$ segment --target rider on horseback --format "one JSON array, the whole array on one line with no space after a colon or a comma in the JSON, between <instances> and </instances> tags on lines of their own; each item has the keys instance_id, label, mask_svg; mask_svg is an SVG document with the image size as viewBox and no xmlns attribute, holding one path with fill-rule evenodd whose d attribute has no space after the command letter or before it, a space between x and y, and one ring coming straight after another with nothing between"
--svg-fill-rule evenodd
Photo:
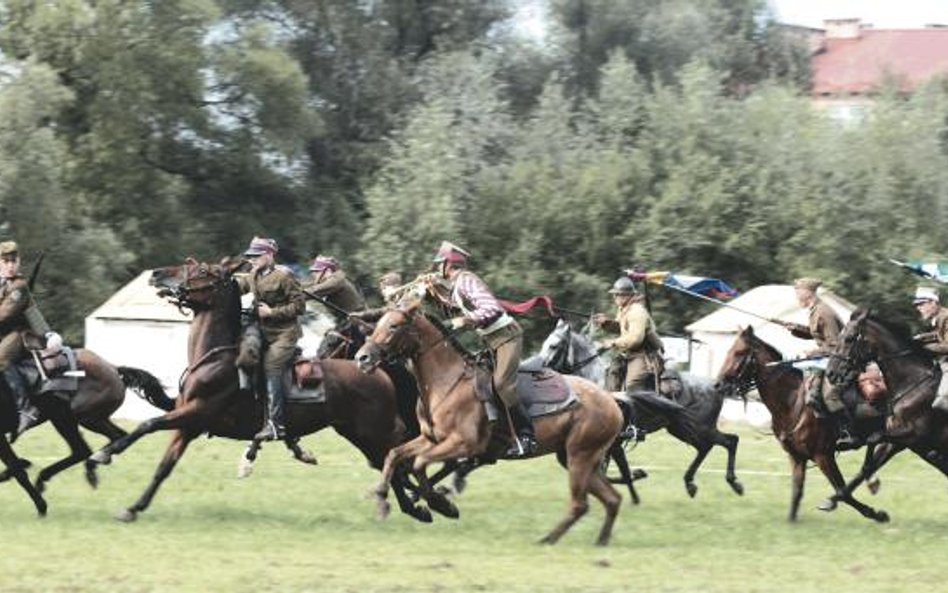
<instances>
[{"instance_id":1,"label":"rider on horseback","mask_svg":"<svg viewBox=\"0 0 948 593\"><path fill-rule=\"evenodd\" d=\"M299 282L289 269L274 264L274 257L278 250L276 241L268 238L254 237L244 255L251 262L252 268L249 275L236 277L242 293L252 292L254 296L254 305L266 343L263 359L268 399L268 419L255 438L261 440L276 440L285 438L284 412L285 390L283 375L286 369L294 360L297 342L302 336L300 317L305 311L305 302Z\"/></svg>"},{"instance_id":2,"label":"rider on horseback","mask_svg":"<svg viewBox=\"0 0 948 593\"><path fill-rule=\"evenodd\" d=\"M794 283L795 295L800 306L809 310L808 325L803 325L790 322L781 322L795 337L816 341L816 347L803 353L806 360L793 365L808 374L808 385L809 389L806 403L821 417L824 407L838 424L838 446L856 445L856 441L850 432L852 421L851 414L840 396L839 389L831 388L824 394L824 379L830 354L836 349L843 326L842 322L836 314L816 293L822 282L818 279L806 277L796 279Z\"/></svg>"},{"instance_id":3,"label":"rider on horseback","mask_svg":"<svg viewBox=\"0 0 948 593\"><path fill-rule=\"evenodd\" d=\"M519 324L503 309L482 279L466 268L470 253L444 240L432 261L437 265L439 275L450 295L447 306L460 314L449 321L452 328L456 330L473 326L491 351L494 361L493 382L496 392L510 413L516 432L516 446L507 452L507 456L529 456L535 451L537 444L531 419L519 401L517 393L517 374L523 346L523 332Z\"/></svg>"},{"instance_id":4,"label":"rider on horseback","mask_svg":"<svg viewBox=\"0 0 948 593\"><path fill-rule=\"evenodd\" d=\"M364 297L355 285L349 280L336 259L330 256L318 255L313 261L309 269L311 273L311 281L303 287L308 295L326 303L334 317L339 321L343 320L346 315L342 312L350 313L363 310L366 306Z\"/></svg>"},{"instance_id":5,"label":"rider on horseback","mask_svg":"<svg viewBox=\"0 0 948 593\"><path fill-rule=\"evenodd\" d=\"M12 391L20 414L19 425L16 434L20 434L38 420L36 410L31 403L27 386L15 364L26 352L23 340L25 332L33 332L43 337L49 329L35 305L26 279L19 274L20 257L17 243L13 241L0 242L0 370Z\"/></svg>"},{"instance_id":6,"label":"rider on horseback","mask_svg":"<svg viewBox=\"0 0 948 593\"><path fill-rule=\"evenodd\" d=\"M606 389L610 391L621 391L658 390L658 383L664 367L663 352L663 345L652 319L645 305L643 296L638 293L631 278L624 276L616 280L609 292L613 296L617 309L616 319L611 319L603 314L596 314L592 319L593 323L612 333L618 333L620 337L601 343L604 348L613 348L618 352L613 358L606 373Z\"/></svg>"},{"instance_id":7,"label":"rider on horseback","mask_svg":"<svg viewBox=\"0 0 948 593\"><path fill-rule=\"evenodd\" d=\"M948 308L941 308L937 290L929 287L917 287L913 303L923 320L928 321L933 329L927 332L914 336L915 340L923 344L923 348L935 354L941 370L941 378L932 407L943 412L948 412Z\"/></svg>"}]
</instances>

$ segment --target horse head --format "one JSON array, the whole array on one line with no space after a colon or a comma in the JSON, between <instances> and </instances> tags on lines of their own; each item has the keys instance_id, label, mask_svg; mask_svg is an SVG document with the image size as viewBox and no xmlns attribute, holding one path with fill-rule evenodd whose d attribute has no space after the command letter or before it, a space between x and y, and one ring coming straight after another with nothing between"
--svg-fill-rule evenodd
<instances>
[{"instance_id":1,"label":"horse head","mask_svg":"<svg viewBox=\"0 0 948 593\"><path fill-rule=\"evenodd\" d=\"M397 302L394 307L390 309L379 319L371 335L365 338L365 342L354 355L360 371L370 374L383 360L409 357L419 350L420 342L419 333L416 323L424 297L424 286L419 289L409 289Z\"/></svg>"},{"instance_id":2,"label":"horse head","mask_svg":"<svg viewBox=\"0 0 948 593\"><path fill-rule=\"evenodd\" d=\"M725 393L735 394L743 394L753 388L756 381L756 371L758 363L755 344L758 340L752 327L748 326L739 333L727 353L716 380L715 387Z\"/></svg>"},{"instance_id":3,"label":"horse head","mask_svg":"<svg viewBox=\"0 0 948 593\"><path fill-rule=\"evenodd\" d=\"M861 308L853 312L849 321L843 329L839 337L839 342L828 363L826 376L833 386L847 386L853 382L869 362L877 357L873 347L866 336L867 320L870 316L870 310Z\"/></svg>"},{"instance_id":4,"label":"horse head","mask_svg":"<svg viewBox=\"0 0 948 593\"><path fill-rule=\"evenodd\" d=\"M154 269L148 283L158 288L158 295L167 298L180 307L184 307L194 310L208 309L212 307L218 294L232 283L232 273L243 265L243 260L225 260L219 264L211 264L199 262L192 258L187 258L184 264Z\"/></svg>"},{"instance_id":5,"label":"horse head","mask_svg":"<svg viewBox=\"0 0 948 593\"><path fill-rule=\"evenodd\" d=\"M543 366L551 368L558 371L562 371L572 365L571 355L572 328L566 320L559 318L555 327L542 344L539 356Z\"/></svg>"}]
</instances>

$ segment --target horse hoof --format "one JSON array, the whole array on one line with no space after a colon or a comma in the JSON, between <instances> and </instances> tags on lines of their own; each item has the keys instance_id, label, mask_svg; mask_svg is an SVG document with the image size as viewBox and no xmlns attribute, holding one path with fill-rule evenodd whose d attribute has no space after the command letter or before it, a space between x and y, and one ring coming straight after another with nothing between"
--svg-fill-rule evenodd
<instances>
[{"instance_id":1,"label":"horse hoof","mask_svg":"<svg viewBox=\"0 0 948 593\"><path fill-rule=\"evenodd\" d=\"M448 518L453 519L458 519L460 515L459 508L446 498L439 498L435 497L428 501L428 502L431 509Z\"/></svg>"},{"instance_id":2,"label":"horse hoof","mask_svg":"<svg viewBox=\"0 0 948 593\"><path fill-rule=\"evenodd\" d=\"M114 516L115 520L125 523L130 523L135 521L137 517L137 513L129 509L124 509L126 510L121 511Z\"/></svg>"},{"instance_id":3,"label":"horse hoof","mask_svg":"<svg viewBox=\"0 0 948 593\"><path fill-rule=\"evenodd\" d=\"M648 477L648 475L646 471L640 468L635 468L637 469L632 470L631 479L633 481L644 479Z\"/></svg>"},{"instance_id":4,"label":"horse hoof","mask_svg":"<svg viewBox=\"0 0 948 593\"><path fill-rule=\"evenodd\" d=\"M377 514L377 519L381 521L387 519L390 513L391 508L389 503L385 500L378 501Z\"/></svg>"},{"instance_id":5,"label":"horse hoof","mask_svg":"<svg viewBox=\"0 0 948 593\"><path fill-rule=\"evenodd\" d=\"M312 465L318 465L318 459L309 450L304 450L299 454L294 455L296 459L305 464Z\"/></svg>"},{"instance_id":6,"label":"horse hoof","mask_svg":"<svg viewBox=\"0 0 948 593\"><path fill-rule=\"evenodd\" d=\"M876 495L881 487L881 483L879 479L876 478L871 480L867 483L867 487L869 491L872 495Z\"/></svg>"},{"instance_id":7,"label":"horse hoof","mask_svg":"<svg viewBox=\"0 0 948 593\"><path fill-rule=\"evenodd\" d=\"M739 481L735 479L735 480L729 482L732 489L736 494L743 496L744 492L744 487Z\"/></svg>"},{"instance_id":8,"label":"horse hoof","mask_svg":"<svg viewBox=\"0 0 948 593\"><path fill-rule=\"evenodd\" d=\"M244 458L238 464L237 472L236 477L239 479L243 479L248 477L252 474L253 468L253 463L248 460Z\"/></svg>"},{"instance_id":9,"label":"horse hoof","mask_svg":"<svg viewBox=\"0 0 948 593\"><path fill-rule=\"evenodd\" d=\"M456 477L453 481L453 489L456 494L461 494L466 487L467 482L465 478L461 477Z\"/></svg>"},{"instance_id":10,"label":"horse hoof","mask_svg":"<svg viewBox=\"0 0 948 593\"><path fill-rule=\"evenodd\" d=\"M41 500L36 501L36 507L38 515L41 519L47 515L48 507L47 503L43 499L39 499Z\"/></svg>"},{"instance_id":11,"label":"horse hoof","mask_svg":"<svg viewBox=\"0 0 948 593\"><path fill-rule=\"evenodd\" d=\"M433 523L433 516L428 508L419 506L415 506L409 513L410 516L423 523Z\"/></svg>"},{"instance_id":12,"label":"horse hoof","mask_svg":"<svg viewBox=\"0 0 948 593\"><path fill-rule=\"evenodd\" d=\"M100 450L89 457L89 460L94 463L102 465L107 465L111 463L111 455L102 450Z\"/></svg>"},{"instance_id":13,"label":"horse hoof","mask_svg":"<svg viewBox=\"0 0 948 593\"><path fill-rule=\"evenodd\" d=\"M39 494L43 494L45 490L45 481L40 478L39 477L34 485L34 487Z\"/></svg>"},{"instance_id":14,"label":"horse hoof","mask_svg":"<svg viewBox=\"0 0 948 593\"><path fill-rule=\"evenodd\" d=\"M91 468L87 468L86 475L87 484L88 483L92 489L97 489L99 484L99 480L97 474L94 469L94 464Z\"/></svg>"},{"instance_id":15,"label":"horse hoof","mask_svg":"<svg viewBox=\"0 0 948 593\"><path fill-rule=\"evenodd\" d=\"M882 523L887 523L891 520L887 512L881 510L876 513L876 515L874 518L877 522Z\"/></svg>"},{"instance_id":16,"label":"horse hoof","mask_svg":"<svg viewBox=\"0 0 948 593\"><path fill-rule=\"evenodd\" d=\"M834 511L837 507L837 502L832 499L824 499L817 507L818 510L826 512L830 512Z\"/></svg>"},{"instance_id":17,"label":"horse hoof","mask_svg":"<svg viewBox=\"0 0 948 593\"><path fill-rule=\"evenodd\" d=\"M689 482L685 484L688 495L692 498L694 498L696 494L698 489L696 485L691 482Z\"/></svg>"}]
</instances>

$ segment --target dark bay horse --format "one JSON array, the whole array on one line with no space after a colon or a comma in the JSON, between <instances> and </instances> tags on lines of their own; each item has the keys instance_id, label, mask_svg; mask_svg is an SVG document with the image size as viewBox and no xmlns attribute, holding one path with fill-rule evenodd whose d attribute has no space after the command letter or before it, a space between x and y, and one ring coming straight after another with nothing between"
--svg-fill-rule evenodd
<instances>
[{"instance_id":1,"label":"dark bay horse","mask_svg":"<svg viewBox=\"0 0 948 593\"><path fill-rule=\"evenodd\" d=\"M948 414L932 409L931 405L934 399L940 376L934 365L932 355L911 339L907 332L894 329L873 316L868 309L859 309L852 314L840 337L840 342L828 366L827 377L835 385L842 387L852 384L870 361L877 363L888 387L887 405L888 413L882 437L884 441L866 461L860 471L847 485L843 493L851 493L866 477L871 475L902 450L909 449L948 477ZM835 493L828 502L826 510L831 510L841 494Z\"/></svg>"},{"instance_id":2,"label":"dark bay horse","mask_svg":"<svg viewBox=\"0 0 948 593\"><path fill-rule=\"evenodd\" d=\"M132 389L147 399L153 405L166 411L174 408L174 401L153 389L148 389L148 395L142 395L146 386L160 385L158 379L146 371L131 367L115 367L93 351L79 348L75 350L76 365L83 375L76 378L75 390L50 391L32 398L37 407L38 417L30 428L35 428L48 419L68 444L70 451L68 456L42 469L36 478L36 486L42 492L46 484L54 475L85 460L85 476L90 485L96 487L98 483L95 463L88 460L92 451L79 430L80 426L104 436L112 443L128 433L112 422L110 416L123 404L127 387ZM39 388L40 377L32 360L23 364L24 374L34 394ZM11 478L8 470L0 473L0 482ZM23 464L29 466L29 461L24 459Z\"/></svg>"},{"instance_id":3,"label":"dark bay horse","mask_svg":"<svg viewBox=\"0 0 948 593\"><path fill-rule=\"evenodd\" d=\"M32 485L25 470L27 463L17 456L5 435L16 430L19 419L18 411L12 394L5 381L0 381L0 459L7 468L4 472L15 479L32 500L37 511L40 516L45 516L47 511L47 504L39 490Z\"/></svg>"},{"instance_id":4,"label":"dark bay horse","mask_svg":"<svg viewBox=\"0 0 948 593\"><path fill-rule=\"evenodd\" d=\"M137 501L117 516L119 520L130 521L147 508L161 484L169 475L191 441L202 433L241 440L252 440L262 424L265 402L240 387L235 363L240 332L240 292L232 275L242 262L215 265L188 260L182 265L153 270L151 283L182 306L195 312L189 330L188 363L175 408L166 414L145 421L126 436L106 446L90 458L97 463L109 463L113 454L119 454L144 435L160 430L174 430L172 440L149 485ZM381 371L370 374L361 373L354 362L342 360L322 361L324 402L317 403L288 399L286 413L288 435L295 438L330 426L359 449L373 467L380 469L389 450L404 440L404 427L395 413L395 396L391 380ZM402 487L404 474L395 475L396 493L403 511L421 521L432 521L429 510L412 502Z\"/></svg>"},{"instance_id":5,"label":"dark bay horse","mask_svg":"<svg viewBox=\"0 0 948 593\"><path fill-rule=\"evenodd\" d=\"M689 496L694 497L698 489L693 477L713 446L718 445L727 451L726 481L735 493L741 496L745 490L735 474L736 453L739 440L737 435L718 431L717 424L725 395L724 390L717 389L712 381L686 373L680 373L680 386L674 400L688 411L694 424L693 429L684 429L678 424L668 422L664 417L652 416L638 426L650 433L664 428L673 436L695 448L698 452L684 474L684 483ZM604 376L604 367L598 350L592 339L584 333L574 331L569 323L561 319L542 345L539 356L543 364L559 372L578 375L602 385Z\"/></svg>"},{"instance_id":6,"label":"dark bay horse","mask_svg":"<svg viewBox=\"0 0 948 593\"><path fill-rule=\"evenodd\" d=\"M388 513L387 495L393 473L403 462L411 462L423 493L433 490L424 469L434 462L491 456L492 433L484 405L478 398L473 363L462 354L440 328L420 311L421 301L415 294L410 294L381 318L357 356L360 368L369 373L387 356L409 357L420 388L418 417L421 427L421 435L392 450L386 459L381 482L376 491L381 516ZM601 462L622 428L622 414L611 395L584 379L567 375L566 380L580 402L560 412L535 418L534 423L542 454L556 453L558 461L568 470L571 502L567 516L540 541L553 544L588 511L588 494L595 496L605 506L605 518L597 539L599 545L607 545L622 498L602 473ZM503 451L507 443L499 443Z\"/></svg>"},{"instance_id":7,"label":"dark bay horse","mask_svg":"<svg viewBox=\"0 0 948 593\"><path fill-rule=\"evenodd\" d=\"M845 490L846 484L835 460L837 433L835 424L818 419L807 404L802 372L788 365L778 364L783 359L779 352L754 334L753 328L749 327L738 334L727 355L718 377L720 387L745 392L755 387L772 417L772 429L776 438L790 457L792 469L792 490L789 520L796 521L803 492L807 460L813 460L833 486L839 501L847 503L864 516L880 522L888 521L889 517L884 511L874 509L857 500Z\"/></svg>"}]
</instances>

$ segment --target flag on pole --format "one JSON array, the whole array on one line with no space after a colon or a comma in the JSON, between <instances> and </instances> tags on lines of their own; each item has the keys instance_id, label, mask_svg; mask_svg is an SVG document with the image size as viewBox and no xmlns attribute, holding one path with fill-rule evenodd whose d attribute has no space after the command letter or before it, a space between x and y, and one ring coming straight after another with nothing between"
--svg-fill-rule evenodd
<instances>
[{"instance_id":1,"label":"flag on pole","mask_svg":"<svg viewBox=\"0 0 948 593\"><path fill-rule=\"evenodd\" d=\"M680 274L664 271L640 272L627 269L626 274L634 281L645 282L666 286L722 300L733 298L739 295L738 291L723 281L718 279Z\"/></svg>"},{"instance_id":2,"label":"flag on pole","mask_svg":"<svg viewBox=\"0 0 948 593\"><path fill-rule=\"evenodd\" d=\"M923 262L919 261L903 262L890 258L890 262L901 267L914 274L942 283L948 284L948 262Z\"/></svg>"},{"instance_id":3,"label":"flag on pole","mask_svg":"<svg viewBox=\"0 0 948 593\"><path fill-rule=\"evenodd\" d=\"M502 299L498 299L499 303L504 310L509 313L522 314L540 305L544 306L552 317L558 316L554 312L555 306L551 297L546 295L540 295L521 302L516 302Z\"/></svg>"}]
</instances>

